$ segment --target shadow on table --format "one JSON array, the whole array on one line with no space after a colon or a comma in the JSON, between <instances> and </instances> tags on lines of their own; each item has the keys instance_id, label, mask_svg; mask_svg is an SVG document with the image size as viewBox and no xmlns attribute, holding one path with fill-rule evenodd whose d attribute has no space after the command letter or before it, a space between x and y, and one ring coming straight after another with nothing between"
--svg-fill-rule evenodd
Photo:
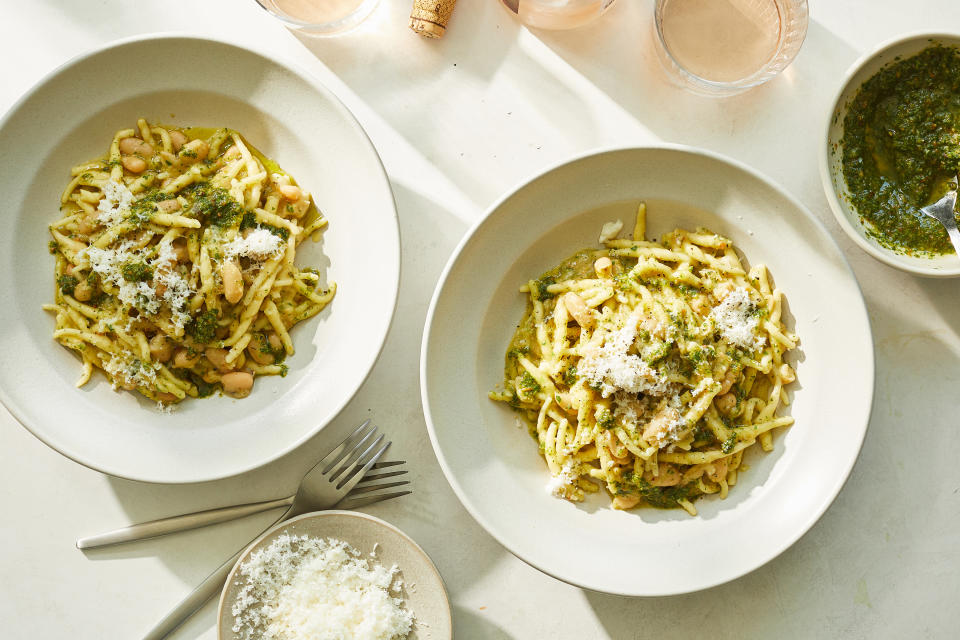
<instances>
[{"instance_id":1,"label":"shadow on table","mask_svg":"<svg viewBox=\"0 0 960 640\"><path fill-rule=\"evenodd\" d=\"M511 635L491 620L491 616L486 616L479 612L455 605L452 612L454 620L454 638L469 638L473 640L514 640L514 636Z\"/></svg>"},{"instance_id":2,"label":"shadow on table","mask_svg":"<svg viewBox=\"0 0 960 640\"><path fill-rule=\"evenodd\" d=\"M543 43L661 139L671 142L708 147L747 162L764 173L791 165L774 159L786 153L797 156L811 168L810 175L816 177L816 147L821 143L826 111L848 65L856 59L858 53L842 40L815 21L810 22L806 40L796 60L778 77L745 93L725 98L714 98L695 95L672 83L658 61L655 46L652 2L618 2L604 18L582 29L568 32L534 31ZM777 139L786 127L810 132L802 148L785 149L765 142ZM796 109L796 102L809 103L810 109ZM783 176L773 175L776 179L787 182Z\"/></svg>"},{"instance_id":3,"label":"shadow on table","mask_svg":"<svg viewBox=\"0 0 960 640\"><path fill-rule=\"evenodd\" d=\"M476 206L484 206L526 176L513 174L506 169L529 157L528 167L541 167L552 158L549 149L558 145L567 155L592 144L597 126L590 109L576 89L549 73L539 55L543 47L495 0L459 3L446 35L440 40L422 38L406 28L409 6L401 1L381 5L367 31L338 38L314 38L295 33L302 45L337 75L370 109L425 158L437 166ZM396 50L364 45L362 38L386 37L397 44ZM504 166L502 171L477 171L477 167ZM517 139L538 141L519 145Z\"/></svg>"},{"instance_id":4,"label":"shadow on table","mask_svg":"<svg viewBox=\"0 0 960 640\"><path fill-rule=\"evenodd\" d=\"M918 287L941 316L946 324L951 328L955 337L960 335L960 294L960 284L957 279L918 279Z\"/></svg>"}]
</instances>

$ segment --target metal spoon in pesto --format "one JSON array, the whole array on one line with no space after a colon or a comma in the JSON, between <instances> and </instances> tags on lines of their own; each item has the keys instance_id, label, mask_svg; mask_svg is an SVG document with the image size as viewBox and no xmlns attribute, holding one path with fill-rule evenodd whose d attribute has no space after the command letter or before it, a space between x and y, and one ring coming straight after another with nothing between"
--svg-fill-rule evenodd
<instances>
[{"instance_id":1,"label":"metal spoon in pesto","mask_svg":"<svg viewBox=\"0 0 960 640\"><path fill-rule=\"evenodd\" d=\"M951 189L941 198L936 202L921 209L922 213L937 220L943 225L947 232L950 240L958 256L960 256L960 231L957 226L954 211L958 193L957 190L957 182L953 181L951 185Z\"/></svg>"}]
</instances>

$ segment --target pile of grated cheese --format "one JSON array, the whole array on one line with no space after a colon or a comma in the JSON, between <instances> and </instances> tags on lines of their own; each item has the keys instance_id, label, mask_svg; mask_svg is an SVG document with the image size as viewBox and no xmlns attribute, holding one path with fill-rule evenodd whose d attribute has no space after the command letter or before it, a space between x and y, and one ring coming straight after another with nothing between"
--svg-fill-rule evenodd
<instances>
[{"instance_id":1,"label":"pile of grated cheese","mask_svg":"<svg viewBox=\"0 0 960 640\"><path fill-rule=\"evenodd\" d=\"M267 547L252 554L239 570L243 582L232 608L235 621L232 630L241 640L291 640L298 639L321 640L399 640L408 636L414 621L412 613L404 608L400 593L402 586L396 566L388 569L377 563L368 563L355 548L341 540L282 534Z\"/></svg>"},{"instance_id":2,"label":"pile of grated cheese","mask_svg":"<svg viewBox=\"0 0 960 640\"><path fill-rule=\"evenodd\" d=\"M759 324L759 319L756 314L757 307L752 301L746 288L738 287L726 295L720 304L713 308L710 315L721 335L728 343L748 349L761 349L764 345L767 339L756 334Z\"/></svg>"}]
</instances>

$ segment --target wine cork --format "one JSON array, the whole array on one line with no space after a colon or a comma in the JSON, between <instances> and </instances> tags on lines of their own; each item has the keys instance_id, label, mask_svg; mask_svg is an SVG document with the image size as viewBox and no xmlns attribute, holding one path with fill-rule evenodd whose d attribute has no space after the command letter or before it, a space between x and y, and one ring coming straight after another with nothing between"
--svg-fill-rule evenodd
<instances>
[{"instance_id":1,"label":"wine cork","mask_svg":"<svg viewBox=\"0 0 960 640\"><path fill-rule=\"evenodd\" d=\"M433 38L441 38L445 32L447 23L457 0L414 0L413 6L410 18L410 28L422 36Z\"/></svg>"}]
</instances>

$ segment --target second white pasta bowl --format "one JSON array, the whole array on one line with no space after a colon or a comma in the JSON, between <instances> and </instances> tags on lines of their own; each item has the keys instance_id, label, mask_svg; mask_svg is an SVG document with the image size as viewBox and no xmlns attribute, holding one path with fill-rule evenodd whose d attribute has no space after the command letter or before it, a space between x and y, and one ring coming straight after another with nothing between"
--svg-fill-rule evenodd
<instances>
[{"instance_id":1,"label":"second white pasta bowl","mask_svg":"<svg viewBox=\"0 0 960 640\"><path fill-rule=\"evenodd\" d=\"M867 427L873 395L873 352L870 326L859 287L841 252L819 221L775 184L740 164L705 151L672 146L614 150L584 156L552 169L526 183L497 203L465 238L446 267L431 304L420 357L422 399L431 440L448 481L472 516L512 553L547 574L588 589L624 595L649 596L690 592L732 580L764 564L786 549L815 523L840 491L858 455ZM785 324L801 339L795 364L799 381L791 386L793 426L775 435L773 453L753 452L744 458L748 466L725 501L710 495L697 501L697 517L680 510L639 509L615 512L603 491L577 504L554 498L545 487L550 477L536 444L510 407L486 397L503 380L504 354L527 301L517 288L582 248L596 247L602 223L619 218L630 228L639 201L647 201L649 239L678 227L693 229L702 226L732 239L749 264L766 263L786 299Z\"/></svg>"},{"instance_id":2,"label":"second white pasta bowl","mask_svg":"<svg viewBox=\"0 0 960 640\"><path fill-rule=\"evenodd\" d=\"M322 429L354 395L377 360L390 324L398 292L400 251L398 222L391 189L377 154L360 125L333 94L304 72L241 46L198 37L151 35L117 43L70 61L40 82L0 121L0 188L6 201L0 217L9 232L0 236L0 295L5 302L0 308L0 399L20 422L53 448L83 464L109 474L153 482L196 482L230 476L258 467L294 449ZM58 217L59 198L74 165L104 155L116 130L133 126L139 117L171 126L228 127L241 132L252 145L277 162L309 190L330 224L320 243L304 242L298 251L297 264L318 266L323 278L339 285L334 301L317 316L290 330L297 353L287 359L289 375L257 378L252 395L240 401L223 396L184 401L169 415L135 394L114 392L100 372L81 390L73 386L81 371L78 358L53 340L54 319L40 308L54 298L54 258L47 253L48 225Z\"/></svg>"}]
</instances>

